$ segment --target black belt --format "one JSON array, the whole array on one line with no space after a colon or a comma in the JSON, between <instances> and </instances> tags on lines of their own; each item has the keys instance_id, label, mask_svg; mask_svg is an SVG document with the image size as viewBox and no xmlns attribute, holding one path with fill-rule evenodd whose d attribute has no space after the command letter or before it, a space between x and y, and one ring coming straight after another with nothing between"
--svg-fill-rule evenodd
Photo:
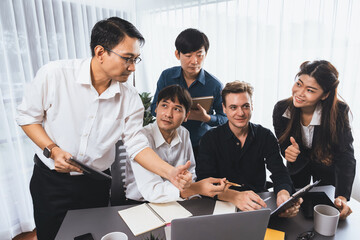
<instances>
[{"instance_id":1,"label":"black belt","mask_svg":"<svg viewBox=\"0 0 360 240\"><path fill-rule=\"evenodd\" d=\"M39 157L38 157L36 153L34 156L34 161L35 165L36 165L41 168L46 170L50 170L51 172L51 169L43 163Z\"/></svg>"}]
</instances>

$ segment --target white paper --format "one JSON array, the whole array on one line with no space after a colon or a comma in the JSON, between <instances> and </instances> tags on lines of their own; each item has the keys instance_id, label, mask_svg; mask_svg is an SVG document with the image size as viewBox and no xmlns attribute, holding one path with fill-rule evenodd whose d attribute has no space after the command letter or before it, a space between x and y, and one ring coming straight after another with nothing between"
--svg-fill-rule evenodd
<instances>
[{"instance_id":1,"label":"white paper","mask_svg":"<svg viewBox=\"0 0 360 240\"><path fill-rule=\"evenodd\" d=\"M165 225L149 208L145 203L144 204L118 211L119 214L123 219L134 235L135 236L137 236L141 234L152 230L162 226Z\"/></svg>"},{"instance_id":2,"label":"white paper","mask_svg":"<svg viewBox=\"0 0 360 240\"><path fill-rule=\"evenodd\" d=\"M191 216L192 216L192 214L177 202L170 202L168 203L149 203L150 207L164 220L166 224L170 223L173 219L181 218L185 218Z\"/></svg>"},{"instance_id":3,"label":"white paper","mask_svg":"<svg viewBox=\"0 0 360 240\"><path fill-rule=\"evenodd\" d=\"M219 201L217 200L215 205L213 215L229 213L233 213L236 212L236 206L233 204L229 202Z\"/></svg>"}]
</instances>

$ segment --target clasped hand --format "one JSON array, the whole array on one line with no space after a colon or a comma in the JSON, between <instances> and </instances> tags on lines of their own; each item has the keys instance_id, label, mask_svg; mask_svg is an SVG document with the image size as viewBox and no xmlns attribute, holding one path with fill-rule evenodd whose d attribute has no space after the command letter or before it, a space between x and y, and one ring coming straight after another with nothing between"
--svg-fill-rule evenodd
<instances>
[{"instance_id":1,"label":"clasped hand","mask_svg":"<svg viewBox=\"0 0 360 240\"><path fill-rule=\"evenodd\" d=\"M188 170L188 169L190 166L190 161L187 161L185 165L181 165L174 168L172 170L169 175L169 178L168 178L173 185L177 187L180 191L182 191L187 188L189 188L192 182L192 175Z\"/></svg>"},{"instance_id":2,"label":"clasped hand","mask_svg":"<svg viewBox=\"0 0 360 240\"><path fill-rule=\"evenodd\" d=\"M211 119L211 117L206 111L200 104L197 104L198 110L190 110L190 113L188 118L189 120L193 120L205 122L209 122Z\"/></svg>"},{"instance_id":3,"label":"clasped hand","mask_svg":"<svg viewBox=\"0 0 360 240\"><path fill-rule=\"evenodd\" d=\"M226 179L227 178L223 178L223 179L208 177L210 178L203 179L198 182L200 186L199 194L210 197L214 197L214 196L222 193L231 186L225 183Z\"/></svg>"},{"instance_id":4,"label":"clasped hand","mask_svg":"<svg viewBox=\"0 0 360 240\"><path fill-rule=\"evenodd\" d=\"M340 219L344 220L345 219L349 216L352 212L351 208L347 205L347 201L345 197L340 196L336 198L334 202L335 206L340 210Z\"/></svg>"},{"instance_id":5,"label":"clasped hand","mask_svg":"<svg viewBox=\"0 0 360 240\"><path fill-rule=\"evenodd\" d=\"M51 158L54 160L55 168L56 171L61 173L76 172L82 173L82 170L66 162L66 160L70 159L72 156L71 154L65 151L58 147L54 147L52 150Z\"/></svg>"},{"instance_id":6,"label":"clasped hand","mask_svg":"<svg viewBox=\"0 0 360 240\"><path fill-rule=\"evenodd\" d=\"M299 198L295 204L287 209L283 212L278 215L280 217L284 217L288 218L290 217L294 217L298 214L300 207L301 203L302 205L303 199L301 198ZM288 191L286 190L282 190L278 192L277 197L277 206L279 206L290 198L290 195Z\"/></svg>"}]
</instances>

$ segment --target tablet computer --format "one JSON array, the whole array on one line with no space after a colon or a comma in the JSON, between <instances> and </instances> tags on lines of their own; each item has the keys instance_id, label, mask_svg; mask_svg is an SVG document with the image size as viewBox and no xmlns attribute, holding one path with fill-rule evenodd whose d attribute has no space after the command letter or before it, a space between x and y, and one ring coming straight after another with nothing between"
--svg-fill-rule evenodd
<instances>
[{"instance_id":1,"label":"tablet computer","mask_svg":"<svg viewBox=\"0 0 360 240\"><path fill-rule=\"evenodd\" d=\"M100 180L106 180L110 179L111 181L112 177L111 176L100 171L85 164L79 161L72 157L72 158L66 160L66 162L81 169L83 171L84 175L87 175L95 179Z\"/></svg>"},{"instance_id":2,"label":"tablet computer","mask_svg":"<svg viewBox=\"0 0 360 240\"><path fill-rule=\"evenodd\" d=\"M296 203L299 198L302 197L315 186L318 185L321 180L319 180L311 184L309 184L303 188L294 193L289 199L277 207L271 214L272 215L276 215L284 211Z\"/></svg>"},{"instance_id":3,"label":"tablet computer","mask_svg":"<svg viewBox=\"0 0 360 240\"><path fill-rule=\"evenodd\" d=\"M192 98L193 104L192 102L191 110L198 110L197 104L199 104L205 109L207 113L209 112L213 102L213 96L207 96L203 97L200 97Z\"/></svg>"}]
</instances>

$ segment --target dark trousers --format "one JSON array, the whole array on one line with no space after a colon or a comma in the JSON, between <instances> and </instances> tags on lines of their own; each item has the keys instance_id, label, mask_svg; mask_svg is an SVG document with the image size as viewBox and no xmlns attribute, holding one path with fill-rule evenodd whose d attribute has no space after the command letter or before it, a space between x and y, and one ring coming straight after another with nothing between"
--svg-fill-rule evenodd
<instances>
[{"instance_id":1,"label":"dark trousers","mask_svg":"<svg viewBox=\"0 0 360 240\"><path fill-rule=\"evenodd\" d=\"M320 163L314 161L310 161L302 170L297 173L293 175L291 175L291 178L293 182L295 188L302 188L310 183L311 179L311 177L313 177L313 181L321 180L319 186L326 185L331 185L335 186L335 169L334 165L328 166L326 166Z\"/></svg>"},{"instance_id":2,"label":"dark trousers","mask_svg":"<svg viewBox=\"0 0 360 240\"><path fill-rule=\"evenodd\" d=\"M111 182L111 180L105 180L103 181L95 180L86 175L73 176L63 173L59 173L54 170L51 170L35 155L34 159L35 163L32 177L30 183L30 190L33 202L34 210L34 216L37 232L38 240L50 240L54 239L68 210L99 207L106 207L109 203L109 193ZM109 170L106 171L109 175Z\"/></svg>"}]
</instances>

